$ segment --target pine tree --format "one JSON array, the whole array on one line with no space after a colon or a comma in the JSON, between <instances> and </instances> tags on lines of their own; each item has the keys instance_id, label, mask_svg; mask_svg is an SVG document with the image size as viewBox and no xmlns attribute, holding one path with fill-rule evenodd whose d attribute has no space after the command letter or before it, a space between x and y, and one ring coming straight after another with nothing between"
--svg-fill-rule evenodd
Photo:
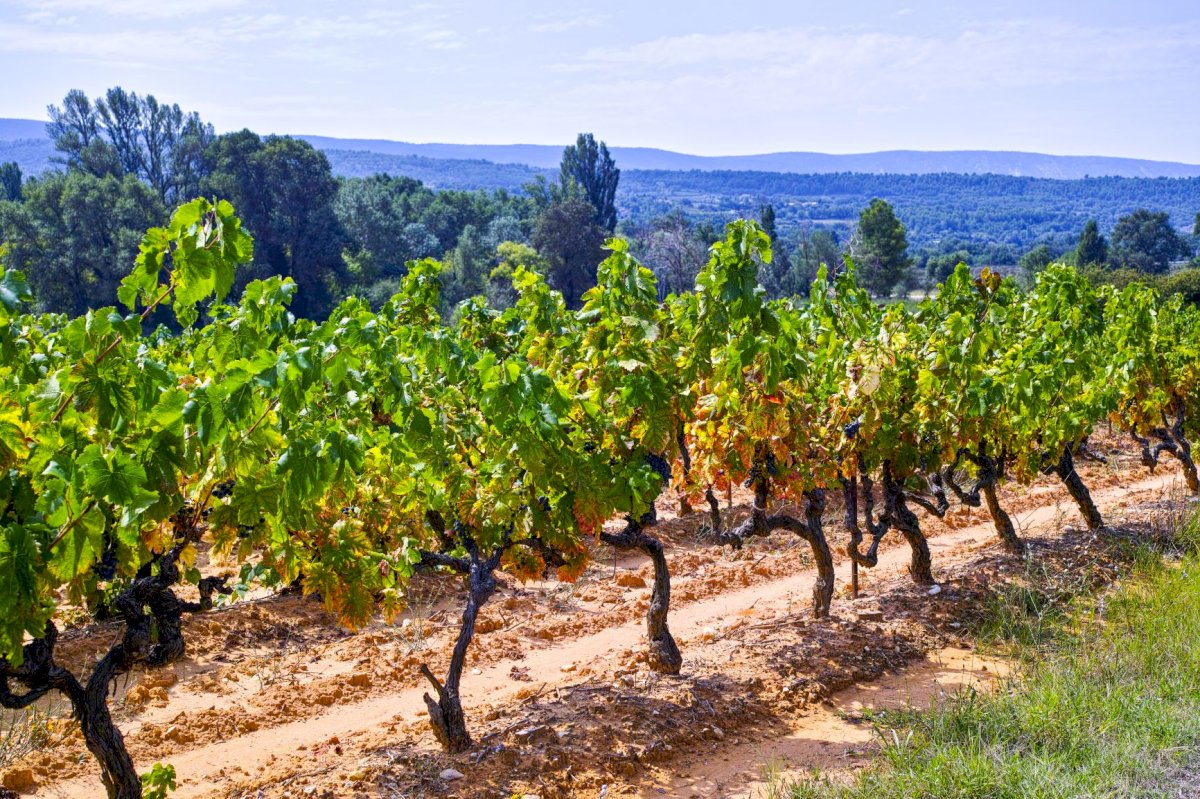
<instances>
[{"instance_id":1,"label":"pine tree","mask_svg":"<svg viewBox=\"0 0 1200 799\"><path fill-rule=\"evenodd\" d=\"M773 205L768 203L762 206L760 210L760 219L763 230L768 234L773 246L777 243L778 237L776 223L776 213Z\"/></svg>"},{"instance_id":2,"label":"pine tree","mask_svg":"<svg viewBox=\"0 0 1200 799\"><path fill-rule=\"evenodd\" d=\"M1075 263L1079 267L1095 264L1103 264L1107 261L1108 253L1108 246L1106 241L1099 231L1096 220L1092 219L1087 222L1081 234L1075 253Z\"/></svg>"},{"instance_id":3,"label":"pine tree","mask_svg":"<svg viewBox=\"0 0 1200 799\"><path fill-rule=\"evenodd\" d=\"M888 202L875 198L861 214L851 252L859 271L860 282L876 296L888 296L902 280L913 262L907 255L908 245L905 228Z\"/></svg>"}]
</instances>

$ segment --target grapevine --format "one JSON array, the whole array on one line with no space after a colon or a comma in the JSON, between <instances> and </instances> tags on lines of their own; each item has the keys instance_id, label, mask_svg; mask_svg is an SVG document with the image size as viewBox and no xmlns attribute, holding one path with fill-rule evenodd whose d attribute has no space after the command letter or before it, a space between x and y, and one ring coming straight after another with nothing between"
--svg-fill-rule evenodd
<instances>
[{"instance_id":1,"label":"grapevine","mask_svg":"<svg viewBox=\"0 0 1200 799\"><path fill-rule=\"evenodd\" d=\"M514 305L502 312L468 299L448 321L441 313L442 264L411 262L395 296L376 311L356 297L341 302L323 322L298 319L288 311L297 287L279 277L248 283L235 304L224 302L253 246L228 202L197 200L179 207L167 226L149 231L118 297L125 309L101 308L76 318L25 311L33 298L21 273L4 271L0 293L0 705L21 709L55 691L67 696L110 797L133 799L145 790L106 704L113 679L136 668L167 665L186 653L183 615L210 611L233 577L271 589L296 586L352 627L403 609L407 581L421 571L461 577L466 602L447 673L421 665L432 732L450 752L473 746L460 693L480 611L500 587L501 577L576 579L601 543L647 555L655 578L646 618L650 665L678 675L684 659L669 628L670 578L667 548L655 532L657 503L667 486L710 504L714 539L735 548L782 529L805 541L817 567L812 613L828 616L835 584L832 547L823 522L830 492L844 497L845 551L855 566L876 566L880 542L895 530L909 543L913 580L932 584L933 566L917 510L943 517L953 501L986 507L1007 550L1026 550L996 492L1004 479L1026 484L1045 472L1059 475L1091 529L1104 523L1075 466L1096 426L1108 420L1134 437L1151 469L1165 453L1177 459L1193 494L1200 490L1191 442L1200 426L1200 311L1141 286L1097 290L1070 267L1052 264L1027 291L987 271L974 277L964 265L915 310L877 304L856 284L852 264L831 282L822 271L807 302L765 299L758 274L771 260L770 239L755 223L735 222L714 248L692 291L660 299L654 275L617 239L577 311L532 270L513 269ZM54 659L62 620L70 607L121 620L123 636L85 676L72 673ZM739 483L754 490L749 519L725 526L715 494ZM165 786L169 767L158 766L146 785ZM196 566L200 547L211 552L206 575Z\"/></svg>"}]
</instances>

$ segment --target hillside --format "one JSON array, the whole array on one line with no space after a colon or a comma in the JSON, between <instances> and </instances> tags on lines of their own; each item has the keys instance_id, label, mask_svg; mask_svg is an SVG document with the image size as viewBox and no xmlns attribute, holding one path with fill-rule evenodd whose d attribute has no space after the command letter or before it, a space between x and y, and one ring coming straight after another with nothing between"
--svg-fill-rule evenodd
<instances>
[{"instance_id":1,"label":"hillside","mask_svg":"<svg viewBox=\"0 0 1200 799\"><path fill-rule=\"evenodd\" d=\"M0 118L0 142L7 142L24 139L35 140L46 138L46 123L42 121L21 119L12 119Z\"/></svg>"},{"instance_id":2,"label":"hillside","mask_svg":"<svg viewBox=\"0 0 1200 799\"><path fill-rule=\"evenodd\" d=\"M971 150L938 152L902 150L855 154L831 154L801 151L729 156L701 156L648 147L612 147L613 156L623 169L683 171L751 171L811 174L845 173L880 174L985 174L1062 179L1076 179L1092 176L1140 177L1200 177L1200 165L1127 158ZM556 169L563 151L560 145L513 144L509 145L418 143L378 139L352 139L311 135L298 135L321 150L363 153L352 159L342 154L338 157L347 167L345 174L364 174L380 170L370 167L374 159L368 154L470 162L486 161L504 165L521 165L535 169ZM18 160L9 153L15 141L45 139L45 123L37 120L0 119L0 160ZM19 152L31 164L27 171L34 174L43 170L34 163L32 141L26 141Z\"/></svg>"},{"instance_id":3,"label":"hillside","mask_svg":"<svg viewBox=\"0 0 1200 799\"><path fill-rule=\"evenodd\" d=\"M622 176L617 200L623 220L637 224L679 208L692 218L720 225L737 216L756 217L764 203L774 204L782 231L808 224L847 228L874 196L890 201L908 227L910 243L919 248L947 241L982 243L1012 250L992 253L990 257L1011 260L1038 241L1056 240L1066 247L1088 219L1096 218L1103 230L1110 230L1120 216L1141 207L1168 211L1176 227L1189 231L1200 202L1200 167L1149 161L991 152L897 152L847 156L796 153L708 158L645 148L613 148ZM518 191L539 176L555 179L562 148L536 145L481 145L409 144L395 141L342 139L303 137L325 152L337 176L360 177L381 173L412 177L435 189ZM0 119L0 161L16 161L27 176L49 169L54 152L40 121Z\"/></svg>"},{"instance_id":4,"label":"hillside","mask_svg":"<svg viewBox=\"0 0 1200 799\"><path fill-rule=\"evenodd\" d=\"M558 170L540 169L521 164L501 163L480 159L450 159L415 155L381 154L359 150L323 149L335 174L345 177L365 177L380 173L402 175L420 180L431 188L472 190L477 189L517 191L540 175L553 176Z\"/></svg>"},{"instance_id":5,"label":"hillside","mask_svg":"<svg viewBox=\"0 0 1200 799\"><path fill-rule=\"evenodd\" d=\"M946 239L989 242L1024 249L1043 239L1073 240L1087 219L1096 219L1103 230L1110 230L1120 216L1142 207L1168 211L1175 226L1188 229L1200 204L1200 178L1152 179L1109 177L1068 180L988 175L938 174L918 175L882 174L788 174L764 172L644 171L623 171L618 200L625 217L643 221L680 207L692 218L718 223L739 216L756 216L765 201L775 205L779 225L784 229L808 222L820 226L850 225L874 196L891 201L908 228L910 243L919 248Z\"/></svg>"},{"instance_id":6,"label":"hillside","mask_svg":"<svg viewBox=\"0 0 1200 799\"><path fill-rule=\"evenodd\" d=\"M752 171L813 174L841 173L888 174L932 174L941 173L986 174L1063 179L1076 179L1092 176L1145 177L1200 177L1200 165L1100 156L1067 156L1005 151L955 151L935 152L900 150L858 154L830 154L811 152L787 152L733 156L700 156L653 148L613 147L610 152L623 169L682 171ZM520 164L542 168L557 168L564 148L554 145L499 145L417 144L385 140L347 139L302 135L305 139L321 150L351 150L390 155L419 156L438 159L488 160L500 164Z\"/></svg>"}]
</instances>

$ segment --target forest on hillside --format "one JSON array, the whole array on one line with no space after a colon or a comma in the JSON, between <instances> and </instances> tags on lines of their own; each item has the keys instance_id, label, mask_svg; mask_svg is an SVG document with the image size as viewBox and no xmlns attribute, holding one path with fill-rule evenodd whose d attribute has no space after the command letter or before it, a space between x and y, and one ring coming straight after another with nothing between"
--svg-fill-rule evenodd
<instances>
[{"instance_id":1,"label":"forest on hillside","mask_svg":"<svg viewBox=\"0 0 1200 799\"><path fill-rule=\"evenodd\" d=\"M48 109L56 169L29 177L17 161L0 164L0 234L6 266L27 271L41 309L76 314L105 304L136 254L143 230L164 223L170 206L200 195L231 199L257 241L253 262L235 285L274 275L291 277L302 290L293 312L317 318L346 296L362 296L377 307L393 294L413 261L435 257L449 265L442 297L445 313L477 294L499 309L513 301L512 276L519 266L539 272L573 304L593 284L609 238L620 235L655 268L663 295L689 290L728 221L756 217L772 239L773 259L761 282L770 296L804 295L822 263L837 270L848 256L876 297L884 298L935 285L960 262L1020 272L1026 280L1055 259L1091 268L1094 280L1122 286L1135 279L1158 281L1161 288L1200 298L1200 281L1186 265L1196 254L1200 179L1093 178L1071 181L980 175L794 175L759 172L682 172L621 170L604 143L587 133L565 149L558 172L489 163L318 150L302 139L240 131L220 135L196 113L117 87L94 99L77 89Z\"/></svg>"}]
</instances>

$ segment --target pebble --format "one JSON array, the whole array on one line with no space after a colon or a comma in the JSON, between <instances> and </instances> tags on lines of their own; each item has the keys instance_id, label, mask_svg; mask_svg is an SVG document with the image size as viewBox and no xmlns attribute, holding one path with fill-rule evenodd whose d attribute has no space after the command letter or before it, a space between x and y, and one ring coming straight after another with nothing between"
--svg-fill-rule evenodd
<instances>
[{"instance_id":1,"label":"pebble","mask_svg":"<svg viewBox=\"0 0 1200 799\"><path fill-rule=\"evenodd\" d=\"M446 781L453 781L461 779L466 775L452 768L448 768L440 773L441 778Z\"/></svg>"},{"instance_id":2,"label":"pebble","mask_svg":"<svg viewBox=\"0 0 1200 799\"><path fill-rule=\"evenodd\" d=\"M940 585L935 584L928 590L928 594L932 596L932 595L936 595L941 593L942 589Z\"/></svg>"}]
</instances>

